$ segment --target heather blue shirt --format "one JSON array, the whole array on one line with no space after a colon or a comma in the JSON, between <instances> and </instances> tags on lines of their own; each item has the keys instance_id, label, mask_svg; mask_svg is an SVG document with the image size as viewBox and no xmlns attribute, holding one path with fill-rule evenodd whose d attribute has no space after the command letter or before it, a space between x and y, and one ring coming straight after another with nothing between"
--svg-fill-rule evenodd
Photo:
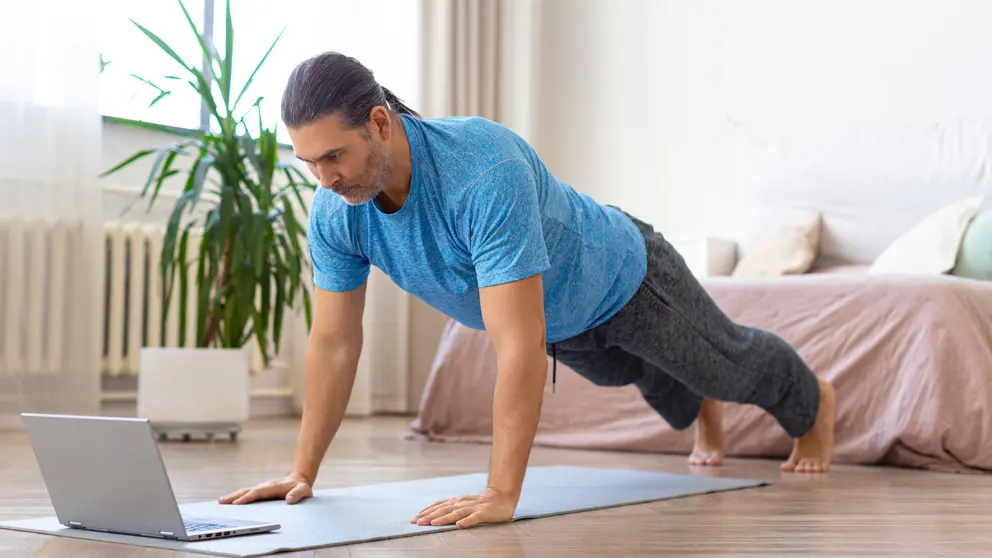
<instances>
[{"instance_id":1,"label":"heather blue shirt","mask_svg":"<svg viewBox=\"0 0 992 558\"><path fill-rule=\"evenodd\" d=\"M423 120L403 114L402 119L410 147L413 168L409 195L403 207L393 214L384 213L376 200L354 208L330 190L318 188L311 206L308 236L316 287L334 292L356 289L368 278L371 264L380 269L400 287L446 315L471 328L484 330L478 289L543 274L548 343L556 343L603 323L632 298L646 274L646 251L643 238L629 218L615 208L603 206L553 176L526 142L504 126L482 118L458 117Z\"/></svg>"}]
</instances>

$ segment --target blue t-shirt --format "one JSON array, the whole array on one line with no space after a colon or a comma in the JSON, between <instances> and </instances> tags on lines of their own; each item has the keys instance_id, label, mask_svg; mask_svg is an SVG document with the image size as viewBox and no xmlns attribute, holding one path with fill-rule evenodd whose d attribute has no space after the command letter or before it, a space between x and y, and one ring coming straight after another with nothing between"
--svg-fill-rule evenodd
<instances>
[{"instance_id":1,"label":"blue t-shirt","mask_svg":"<svg viewBox=\"0 0 992 558\"><path fill-rule=\"evenodd\" d=\"M626 215L612 207L601 205L553 176L525 140L498 123L475 117L424 119L401 115L413 161L409 196L401 209L389 215L375 201L351 207L332 191L318 187L311 208L308 237L316 287L331 291L355 290L368 278L371 264L382 270L396 285L444 314L471 328L484 330L478 289L543 273L547 342L556 343L604 323L632 298L646 274L646 248L640 232Z\"/></svg>"}]
</instances>

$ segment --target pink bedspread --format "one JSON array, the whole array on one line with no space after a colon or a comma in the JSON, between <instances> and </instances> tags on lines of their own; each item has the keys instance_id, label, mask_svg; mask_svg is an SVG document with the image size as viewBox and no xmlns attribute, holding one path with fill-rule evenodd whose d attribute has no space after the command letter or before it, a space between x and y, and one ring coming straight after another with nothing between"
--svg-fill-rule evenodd
<instances>
[{"instance_id":1,"label":"pink bedspread","mask_svg":"<svg viewBox=\"0 0 992 558\"><path fill-rule=\"evenodd\" d=\"M737 322L774 331L793 345L817 373L835 384L839 397L835 463L886 464L956 472L992 470L992 284L949 277L890 277L859 275L816 274L768 279L706 278L703 284L726 313ZM549 377L536 444L552 446L597 449L689 453L693 430L674 431L645 404L634 387L597 387L559 363L557 393L552 394ZM491 443L493 394L496 373L495 354L486 334L452 323L447 326L411 432L435 440ZM786 458L792 444L770 416L755 407L729 404L724 411L729 456Z\"/></svg>"}]
</instances>

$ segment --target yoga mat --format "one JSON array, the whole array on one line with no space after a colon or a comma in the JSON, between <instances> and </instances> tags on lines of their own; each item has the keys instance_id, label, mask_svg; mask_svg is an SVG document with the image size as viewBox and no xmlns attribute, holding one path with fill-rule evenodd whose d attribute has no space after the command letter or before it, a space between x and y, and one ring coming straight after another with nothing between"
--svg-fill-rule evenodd
<instances>
[{"instance_id":1,"label":"yoga mat","mask_svg":"<svg viewBox=\"0 0 992 558\"><path fill-rule=\"evenodd\" d=\"M54 517L0 522L0 528L79 538L224 556L249 557L452 530L458 526L426 527L408 523L421 509L440 499L478 493L486 487L487 473L471 474L314 491L314 497L290 506L281 500L238 506L205 502L180 505L183 515L238 518L276 522L283 526L279 531L206 541L188 542L112 534L65 528ZM763 481L678 475L635 470L561 466L529 467L514 520L527 519L766 485Z\"/></svg>"}]
</instances>

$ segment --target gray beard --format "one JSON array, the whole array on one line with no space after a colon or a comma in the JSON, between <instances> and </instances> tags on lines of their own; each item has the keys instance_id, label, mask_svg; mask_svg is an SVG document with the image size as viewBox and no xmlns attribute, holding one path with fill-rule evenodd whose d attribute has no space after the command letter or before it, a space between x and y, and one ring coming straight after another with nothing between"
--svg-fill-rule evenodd
<instances>
[{"instance_id":1,"label":"gray beard","mask_svg":"<svg viewBox=\"0 0 992 558\"><path fill-rule=\"evenodd\" d=\"M357 206L366 204L376 198L382 191L392 173L392 160L386 156L380 149L373 147L370 153L365 180L358 187L352 195L359 194L358 198L351 200L342 197L348 205Z\"/></svg>"}]
</instances>

